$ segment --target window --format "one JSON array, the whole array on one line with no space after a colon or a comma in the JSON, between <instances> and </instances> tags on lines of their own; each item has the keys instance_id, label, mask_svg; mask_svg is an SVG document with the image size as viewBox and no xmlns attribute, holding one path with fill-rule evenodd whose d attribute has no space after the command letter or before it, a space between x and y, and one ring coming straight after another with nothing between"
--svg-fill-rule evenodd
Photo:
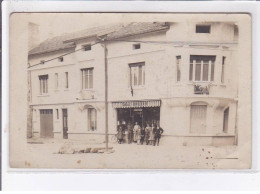
<instances>
[{"instance_id":1,"label":"window","mask_svg":"<svg viewBox=\"0 0 260 194\"><path fill-rule=\"evenodd\" d=\"M221 83L224 83L225 81L225 65L226 57L222 57L222 65L221 78Z\"/></svg>"},{"instance_id":2,"label":"window","mask_svg":"<svg viewBox=\"0 0 260 194\"><path fill-rule=\"evenodd\" d=\"M140 49L141 47L141 45L139 44L134 44L133 47L134 51L136 49Z\"/></svg>"},{"instance_id":3,"label":"window","mask_svg":"<svg viewBox=\"0 0 260 194\"><path fill-rule=\"evenodd\" d=\"M59 85L58 84L58 73L55 73L55 89L58 89Z\"/></svg>"},{"instance_id":4,"label":"window","mask_svg":"<svg viewBox=\"0 0 260 194\"><path fill-rule=\"evenodd\" d=\"M223 125L223 132L226 133L228 132L228 122L229 112L229 108L226 108L224 112Z\"/></svg>"},{"instance_id":5,"label":"window","mask_svg":"<svg viewBox=\"0 0 260 194\"><path fill-rule=\"evenodd\" d=\"M47 94L48 92L48 75L41 75L40 77L39 75L40 87L40 95Z\"/></svg>"},{"instance_id":6,"label":"window","mask_svg":"<svg viewBox=\"0 0 260 194\"><path fill-rule=\"evenodd\" d=\"M95 131L97 128L97 113L96 109L92 108L88 108L88 130Z\"/></svg>"},{"instance_id":7,"label":"window","mask_svg":"<svg viewBox=\"0 0 260 194\"><path fill-rule=\"evenodd\" d=\"M59 117L59 111L60 110L56 109L56 118L58 121Z\"/></svg>"},{"instance_id":8,"label":"window","mask_svg":"<svg viewBox=\"0 0 260 194\"><path fill-rule=\"evenodd\" d=\"M68 88L69 86L68 76L68 72L65 72L65 88Z\"/></svg>"},{"instance_id":9,"label":"window","mask_svg":"<svg viewBox=\"0 0 260 194\"><path fill-rule=\"evenodd\" d=\"M181 56L176 56L176 60L177 70L177 82L179 82L181 78Z\"/></svg>"},{"instance_id":10,"label":"window","mask_svg":"<svg viewBox=\"0 0 260 194\"><path fill-rule=\"evenodd\" d=\"M83 47L82 45L83 51L90 51L91 49L91 44L87 44L89 45L83 45Z\"/></svg>"},{"instance_id":11,"label":"window","mask_svg":"<svg viewBox=\"0 0 260 194\"><path fill-rule=\"evenodd\" d=\"M195 55L191 55L190 58L190 63L189 80L192 81L214 81L214 65L216 56L205 56Z\"/></svg>"},{"instance_id":12,"label":"window","mask_svg":"<svg viewBox=\"0 0 260 194\"><path fill-rule=\"evenodd\" d=\"M196 25L196 33L210 33L210 25Z\"/></svg>"},{"instance_id":13,"label":"window","mask_svg":"<svg viewBox=\"0 0 260 194\"><path fill-rule=\"evenodd\" d=\"M82 89L92 89L93 87L93 68L88 68L80 70L82 71Z\"/></svg>"},{"instance_id":14,"label":"window","mask_svg":"<svg viewBox=\"0 0 260 194\"><path fill-rule=\"evenodd\" d=\"M141 63L137 63L131 64L129 65L130 69L130 82L131 86L141 86L145 85L145 63L143 62Z\"/></svg>"},{"instance_id":15,"label":"window","mask_svg":"<svg viewBox=\"0 0 260 194\"><path fill-rule=\"evenodd\" d=\"M64 61L63 57L60 57L58 58L59 62L63 62Z\"/></svg>"}]
</instances>

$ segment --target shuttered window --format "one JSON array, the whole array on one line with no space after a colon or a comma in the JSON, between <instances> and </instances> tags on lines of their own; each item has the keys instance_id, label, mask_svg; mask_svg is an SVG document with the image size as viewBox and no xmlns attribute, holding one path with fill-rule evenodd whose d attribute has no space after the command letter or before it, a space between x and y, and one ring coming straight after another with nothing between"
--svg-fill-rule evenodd
<instances>
[{"instance_id":1,"label":"shuttered window","mask_svg":"<svg viewBox=\"0 0 260 194\"><path fill-rule=\"evenodd\" d=\"M190 132L193 133L205 133L206 131L206 121L207 109L207 105L191 105L190 120L191 120L190 127Z\"/></svg>"}]
</instances>

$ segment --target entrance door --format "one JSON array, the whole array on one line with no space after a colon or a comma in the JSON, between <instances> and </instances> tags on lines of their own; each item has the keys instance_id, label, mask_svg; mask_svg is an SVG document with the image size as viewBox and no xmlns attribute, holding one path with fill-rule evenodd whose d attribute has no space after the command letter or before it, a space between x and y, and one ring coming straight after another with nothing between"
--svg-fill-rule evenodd
<instances>
[{"instance_id":1,"label":"entrance door","mask_svg":"<svg viewBox=\"0 0 260 194\"><path fill-rule=\"evenodd\" d=\"M224 112L223 127L223 132L227 133L228 129L228 122L229 112L229 108L227 108Z\"/></svg>"},{"instance_id":2,"label":"entrance door","mask_svg":"<svg viewBox=\"0 0 260 194\"><path fill-rule=\"evenodd\" d=\"M53 111L50 109L42 109L44 110L40 110L40 137L47 138L52 138L54 137L53 130Z\"/></svg>"},{"instance_id":3,"label":"entrance door","mask_svg":"<svg viewBox=\"0 0 260 194\"><path fill-rule=\"evenodd\" d=\"M139 109L134 109L134 115L133 120L134 118L134 125L137 121L138 125L140 125L142 128L143 124L143 113L141 108Z\"/></svg>"},{"instance_id":4,"label":"entrance door","mask_svg":"<svg viewBox=\"0 0 260 194\"><path fill-rule=\"evenodd\" d=\"M191 120L190 127L191 133L205 133L206 131L206 119L207 109L207 105L192 105L191 108Z\"/></svg>"},{"instance_id":5,"label":"entrance door","mask_svg":"<svg viewBox=\"0 0 260 194\"><path fill-rule=\"evenodd\" d=\"M63 117L63 137L64 139L68 139L68 120L67 109L62 109Z\"/></svg>"}]
</instances>

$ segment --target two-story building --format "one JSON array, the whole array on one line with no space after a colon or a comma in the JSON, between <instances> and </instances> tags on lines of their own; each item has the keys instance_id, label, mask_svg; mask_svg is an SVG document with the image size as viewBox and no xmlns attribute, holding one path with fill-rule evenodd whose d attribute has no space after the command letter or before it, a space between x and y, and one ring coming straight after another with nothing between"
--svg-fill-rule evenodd
<instances>
[{"instance_id":1,"label":"two-story building","mask_svg":"<svg viewBox=\"0 0 260 194\"><path fill-rule=\"evenodd\" d=\"M237 98L238 80L236 76L229 76L237 73L237 62L238 26L233 22L187 22L145 23L131 23L97 27L70 34L67 34L47 40L29 52L29 102L32 112L32 132L34 137L41 137L79 139L88 141L93 140L104 141L105 129L105 65L107 61L108 121L108 131L110 135L115 133L119 122L133 123L137 122L142 126L153 123L159 124L164 130L162 143L173 142L182 145L220 145L235 144L236 138L237 106Z\"/></svg>"}]
</instances>

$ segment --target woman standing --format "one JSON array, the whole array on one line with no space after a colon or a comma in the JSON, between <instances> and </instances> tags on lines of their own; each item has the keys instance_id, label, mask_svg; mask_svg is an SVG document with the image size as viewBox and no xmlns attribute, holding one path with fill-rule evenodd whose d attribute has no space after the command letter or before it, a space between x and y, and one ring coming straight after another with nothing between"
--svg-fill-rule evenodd
<instances>
[{"instance_id":1,"label":"woman standing","mask_svg":"<svg viewBox=\"0 0 260 194\"><path fill-rule=\"evenodd\" d=\"M150 146L151 145L155 144L154 143L155 137L155 131L156 129L153 123L152 126L150 130L149 139Z\"/></svg>"},{"instance_id":2,"label":"woman standing","mask_svg":"<svg viewBox=\"0 0 260 194\"><path fill-rule=\"evenodd\" d=\"M138 146L140 144L141 136L141 128L140 126L137 130L136 134L137 144Z\"/></svg>"},{"instance_id":3,"label":"woman standing","mask_svg":"<svg viewBox=\"0 0 260 194\"><path fill-rule=\"evenodd\" d=\"M134 127L133 130L133 141L136 142L137 140L137 132L140 128L140 125L139 127L138 122L136 122Z\"/></svg>"},{"instance_id":4,"label":"woman standing","mask_svg":"<svg viewBox=\"0 0 260 194\"><path fill-rule=\"evenodd\" d=\"M123 140L123 130L121 125L119 125L118 128L118 134L117 135L118 139L118 143L121 144Z\"/></svg>"},{"instance_id":5,"label":"woman standing","mask_svg":"<svg viewBox=\"0 0 260 194\"><path fill-rule=\"evenodd\" d=\"M151 128L149 124L148 123L145 129L145 140L147 146L149 143L150 132Z\"/></svg>"}]
</instances>

